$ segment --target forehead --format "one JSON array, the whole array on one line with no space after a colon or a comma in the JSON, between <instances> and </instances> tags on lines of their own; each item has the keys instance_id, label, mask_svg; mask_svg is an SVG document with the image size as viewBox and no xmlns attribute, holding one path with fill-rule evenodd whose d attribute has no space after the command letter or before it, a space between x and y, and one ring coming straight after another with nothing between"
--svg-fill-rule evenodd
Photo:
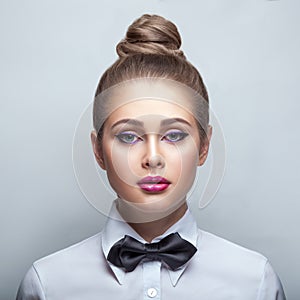
<instances>
[{"instance_id":1,"label":"forehead","mask_svg":"<svg viewBox=\"0 0 300 300\"><path fill-rule=\"evenodd\" d=\"M167 80L152 80L148 78L146 79L133 80L119 85L115 87L110 91L107 109L107 122L111 123L120 118L139 118L152 121L157 120L159 121L164 118L177 117L181 117L189 119L193 119L193 111L192 106L193 92L188 88L183 85L173 81Z\"/></svg>"},{"instance_id":2,"label":"forehead","mask_svg":"<svg viewBox=\"0 0 300 300\"><path fill-rule=\"evenodd\" d=\"M188 118L192 116L190 112L186 109L174 103L168 102L162 100L144 99L139 99L123 105L117 108L109 115L109 119L113 120L117 119L121 117L141 119L145 120L150 119L155 119L159 120L168 117L175 117L180 116Z\"/></svg>"},{"instance_id":3,"label":"forehead","mask_svg":"<svg viewBox=\"0 0 300 300\"><path fill-rule=\"evenodd\" d=\"M140 78L138 79L133 79L119 84L113 87L110 91L111 100L116 99L117 102L123 102L120 104L124 104L124 102L142 98L166 100L167 101L171 101L184 106L187 106L195 93L192 89L180 83L173 80L158 78Z\"/></svg>"}]
</instances>

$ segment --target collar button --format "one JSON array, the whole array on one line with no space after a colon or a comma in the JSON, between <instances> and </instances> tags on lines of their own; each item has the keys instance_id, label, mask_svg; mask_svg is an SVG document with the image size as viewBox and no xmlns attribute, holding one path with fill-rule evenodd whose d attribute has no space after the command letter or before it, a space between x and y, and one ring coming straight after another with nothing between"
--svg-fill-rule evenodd
<instances>
[{"instance_id":1,"label":"collar button","mask_svg":"<svg viewBox=\"0 0 300 300\"><path fill-rule=\"evenodd\" d=\"M155 288L150 288L147 290L147 294L149 298L153 298L156 297L158 292L157 291Z\"/></svg>"}]
</instances>

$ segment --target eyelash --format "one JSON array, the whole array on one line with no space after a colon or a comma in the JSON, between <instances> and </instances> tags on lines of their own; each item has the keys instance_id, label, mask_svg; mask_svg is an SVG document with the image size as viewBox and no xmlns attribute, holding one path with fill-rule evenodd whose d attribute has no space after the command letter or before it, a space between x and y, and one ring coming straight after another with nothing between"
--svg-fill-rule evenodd
<instances>
[{"instance_id":1,"label":"eyelash","mask_svg":"<svg viewBox=\"0 0 300 300\"><path fill-rule=\"evenodd\" d=\"M118 139L121 142L127 144L132 144L130 145L137 143L138 139L140 139L142 138L133 133L129 132L124 132L116 135L115 135ZM188 136L188 133L180 131L172 131L163 136L164 137L170 136L172 134L176 134L180 137L178 139L174 140L168 140L168 142L173 143L174 143L178 142L182 140L187 136ZM125 138L130 136L134 137L139 138L133 142L131 142L125 141Z\"/></svg>"}]
</instances>

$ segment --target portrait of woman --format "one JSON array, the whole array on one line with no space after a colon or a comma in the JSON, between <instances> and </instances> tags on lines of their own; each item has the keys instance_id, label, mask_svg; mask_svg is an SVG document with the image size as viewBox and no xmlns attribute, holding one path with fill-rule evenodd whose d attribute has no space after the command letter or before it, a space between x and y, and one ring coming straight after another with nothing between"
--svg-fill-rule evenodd
<instances>
[{"instance_id":1,"label":"portrait of woman","mask_svg":"<svg viewBox=\"0 0 300 300\"><path fill-rule=\"evenodd\" d=\"M110 185L116 196L103 229L96 234L68 247L36 260L26 273L18 289L16 300L41 300L152 299L263 300L285 300L285 293L280 279L268 258L261 254L202 229L198 225L189 207L187 196L195 180L196 173L206 162L214 129L210 122L210 105L208 89L199 71L187 58L181 46L181 36L175 23L161 15L145 13L134 20L129 26L125 36L115 47L119 58L101 75L95 94L93 105L93 129L90 135L90 141L96 163L105 172Z\"/></svg>"}]
</instances>

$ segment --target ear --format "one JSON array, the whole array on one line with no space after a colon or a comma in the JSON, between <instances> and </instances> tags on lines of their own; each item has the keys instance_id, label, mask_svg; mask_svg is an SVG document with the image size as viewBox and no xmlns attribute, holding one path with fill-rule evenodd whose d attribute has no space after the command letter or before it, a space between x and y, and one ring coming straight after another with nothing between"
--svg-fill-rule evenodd
<instances>
[{"instance_id":1,"label":"ear","mask_svg":"<svg viewBox=\"0 0 300 300\"><path fill-rule=\"evenodd\" d=\"M202 145L201 146L201 151L199 155L199 157L198 166L202 166L205 162L207 158L208 155L210 142L212 134L212 126L210 125L208 125L207 135L207 139L203 142L206 144ZM201 140L200 143L202 143Z\"/></svg>"},{"instance_id":2,"label":"ear","mask_svg":"<svg viewBox=\"0 0 300 300\"><path fill-rule=\"evenodd\" d=\"M103 157L103 153L102 148L97 138L97 134L95 130L94 129L91 133L91 139L93 150L96 160L101 168L104 170L106 170L106 168Z\"/></svg>"}]
</instances>

